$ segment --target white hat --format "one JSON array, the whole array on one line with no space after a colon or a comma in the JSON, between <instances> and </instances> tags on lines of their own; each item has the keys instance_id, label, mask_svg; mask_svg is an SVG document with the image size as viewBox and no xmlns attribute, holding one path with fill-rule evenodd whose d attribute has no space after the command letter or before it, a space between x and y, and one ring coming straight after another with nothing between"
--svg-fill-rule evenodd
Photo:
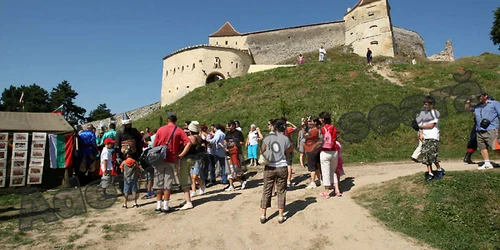
<instances>
[{"instance_id":1,"label":"white hat","mask_svg":"<svg viewBox=\"0 0 500 250\"><path fill-rule=\"evenodd\" d=\"M200 125L198 121L193 121L189 124L188 129L189 131L197 133L199 132L199 125Z\"/></svg>"},{"instance_id":2,"label":"white hat","mask_svg":"<svg viewBox=\"0 0 500 250\"><path fill-rule=\"evenodd\" d=\"M132 122L132 121L126 113L124 113L123 116L122 121L122 125L124 125L131 124Z\"/></svg>"}]
</instances>

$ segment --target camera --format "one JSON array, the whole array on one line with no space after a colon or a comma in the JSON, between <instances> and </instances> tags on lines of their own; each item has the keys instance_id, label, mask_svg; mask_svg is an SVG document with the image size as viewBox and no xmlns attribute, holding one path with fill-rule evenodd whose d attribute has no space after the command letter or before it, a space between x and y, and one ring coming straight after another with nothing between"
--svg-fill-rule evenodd
<instances>
[{"instance_id":1,"label":"camera","mask_svg":"<svg viewBox=\"0 0 500 250\"><path fill-rule=\"evenodd\" d=\"M487 119L483 118L480 123L481 128L485 129L489 128L488 127L491 123L491 121Z\"/></svg>"}]
</instances>

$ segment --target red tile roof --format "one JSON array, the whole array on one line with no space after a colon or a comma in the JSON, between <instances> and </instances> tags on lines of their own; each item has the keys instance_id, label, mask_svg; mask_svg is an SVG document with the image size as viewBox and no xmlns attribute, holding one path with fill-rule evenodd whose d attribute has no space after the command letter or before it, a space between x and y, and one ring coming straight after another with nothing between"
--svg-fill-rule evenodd
<instances>
[{"instance_id":1,"label":"red tile roof","mask_svg":"<svg viewBox=\"0 0 500 250\"><path fill-rule=\"evenodd\" d=\"M241 34L235 30L233 26L228 22L226 22L219 30L209 36L210 37L220 37L237 36L241 36Z\"/></svg>"}]
</instances>

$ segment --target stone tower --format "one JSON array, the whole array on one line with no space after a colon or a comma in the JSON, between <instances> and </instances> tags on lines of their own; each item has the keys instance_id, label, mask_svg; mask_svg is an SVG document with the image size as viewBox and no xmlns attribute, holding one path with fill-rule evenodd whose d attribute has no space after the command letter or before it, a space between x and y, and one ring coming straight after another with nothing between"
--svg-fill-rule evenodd
<instances>
[{"instance_id":1,"label":"stone tower","mask_svg":"<svg viewBox=\"0 0 500 250\"><path fill-rule=\"evenodd\" d=\"M350 8L344 17L345 25L345 45L351 45L355 53L362 56L366 54L368 47L372 50L374 55L379 56L385 56L394 57L396 53L394 43L393 29L390 14L390 8L388 0L360 0L352 9Z\"/></svg>"}]
</instances>

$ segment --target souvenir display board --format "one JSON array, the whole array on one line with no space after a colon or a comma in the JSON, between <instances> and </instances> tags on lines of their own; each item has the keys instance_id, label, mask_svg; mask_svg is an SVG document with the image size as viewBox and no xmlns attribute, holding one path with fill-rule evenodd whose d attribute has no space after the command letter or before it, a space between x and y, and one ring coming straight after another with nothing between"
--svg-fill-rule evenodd
<instances>
[{"instance_id":1,"label":"souvenir display board","mask_svg":"<svg viewBox=\"0 0 500 250\"><path fill-rule=\"evenodd\" d=\"M7 173L7 159L8 139L8 133L0 133L0 187L5 187L5 182Z\"/></svg>"},{"instance_id":2,"label":"souvenir display board","mask_svg":"<svg viewBox=\"0 0 500 250\"><path fill-rule=\"evenodd\" d=\"M31 147L31 151L28 163L29 163L28 180L27 184L42 184L43 165L45 158L46 145L47 135L46 133L33 133Z\"/></svg>"},{"instance_id":3,"label":"souvenir display board","mask_svg":"<svg viewBox=\"0 0 500 250\"><path fill-rule=\"evenodd\" d=\"M27 133L14 133L13 136L12 156L11 161L10 186L23 186L25 185L28 156L29 134Z\"/></svg>"}]
</instances>

